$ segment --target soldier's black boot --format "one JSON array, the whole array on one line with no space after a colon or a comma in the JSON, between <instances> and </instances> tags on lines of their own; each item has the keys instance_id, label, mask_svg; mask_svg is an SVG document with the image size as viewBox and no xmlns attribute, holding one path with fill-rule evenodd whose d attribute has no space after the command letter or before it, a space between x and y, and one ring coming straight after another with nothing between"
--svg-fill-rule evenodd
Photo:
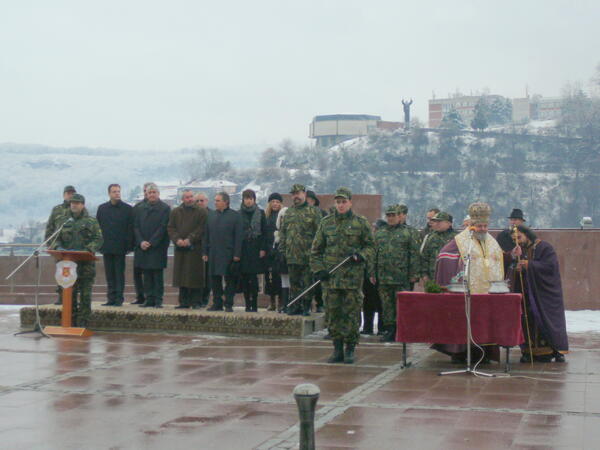
<instances>
[{"instance_id":1,"label":"soldier's black boot","mask_svg":"<svg viewBox=\"0 0 600 450\"><path fill-rule=\"evenodd\" d=\"M339 339L333 340L334 350L332 354L328 359L327 362L330 363L337 363L344 362L344 344L343 340Z\"/></svg>"},{"instance_id":2,"label":"soldier's black boot","mask_svg":"<svg viewBox=\"0 0 600 450\"><path fill-rule=\"evenodd\" d=\"M353 364L355 359L354 354L355 346L356 345L352 343L352 344L348 343L347 345L346 343L346 347L343 360L345 364Z\"/></svg>"},{"instance_id":3,"label":"soldier's black boot","mask_svg":"<svg viewBox=\"0 0 600 450\"><path fill-rule=\"evenodd\" d=\"M257 302L258 293L252 293L251 298L251 312L258 312L258 304L257 306L258 300Z\"/></svg>"}]
</instances>

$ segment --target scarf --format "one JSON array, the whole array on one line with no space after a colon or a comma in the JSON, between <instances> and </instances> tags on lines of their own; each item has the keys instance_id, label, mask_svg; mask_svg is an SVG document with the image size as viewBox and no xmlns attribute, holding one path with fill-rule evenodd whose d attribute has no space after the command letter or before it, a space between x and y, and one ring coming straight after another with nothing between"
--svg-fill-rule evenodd
<instances>
[{"instance_id":1,"label":"scarf","mask_svg":"<svg viewBox=\"0 0 600 450\"><path fill-rule=\"evenodd\" d=\"M260 210L256 204L250 207L246 207L242 202L240 209L244 223L244 227L245 239L249 240L258 238L262 234L261 225L261 217Z\"/></svg>"}]
</instances>

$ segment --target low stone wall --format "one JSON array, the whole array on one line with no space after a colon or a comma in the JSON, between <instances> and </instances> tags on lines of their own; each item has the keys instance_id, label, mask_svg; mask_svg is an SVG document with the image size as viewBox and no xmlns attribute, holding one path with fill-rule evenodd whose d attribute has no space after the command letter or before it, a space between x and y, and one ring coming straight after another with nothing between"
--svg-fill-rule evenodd
<instances>
[{"instance_id":1,"label":"low stone wall","mask_svg":"<svg viewBox=\"0 0 600 450\"><path fill-rule=\"evenodd\" d=\"M96 301L92 307L92 313L89 328L93 330L118 331L204 332L235 335L243 335L293 337L300 338L324 328L323 314L313 314L309 317L293 316L268 312L260 313L247 313L240 310L233 313L217 312L212 312L204 310L177 310L167 307L161 309L147 308L141 309L134 306L126 306L118 308L110 307L101 307ZM40 319L43 325L60 325L61 319L61 307L52 305L45 305L40 307ZM21 326L30 328L35 322L35 307L23 307L20 312Z\"/></svg>"},{"instance_id":2,"label":"low stone wall","mask_svg":"<svg viewBox=\"0 0 600 450\"><path fill-rule=\"evenodd\" d=\"M593 309L600 309L600 229L583 230L563 229L554 230L535 230L539 237L553 245L558 256L561 272L566 308L570 310ZM34 260L30 261L12 280L6 282L5 277L26 257L12 256L2 256L0 260L0 304L31 304L37 276ZM54 276L55 261L52 257L46 255L39 258L42 270L40 303L50 303L56 300ZM96 266L96 282L94 288L94 300L102 300L106 289L102 257L100 256ZM165 271L165 303L176 303L176 289L170 287L172 276L172 257L169 257L168 267ZM126 284L127 299L131 301L133 294L132 266L133 257L127 256ZM266 298L261 298L261 305L266 305ZM244 301L238 299L238 305Z\"/></svg>"}]
</instances>

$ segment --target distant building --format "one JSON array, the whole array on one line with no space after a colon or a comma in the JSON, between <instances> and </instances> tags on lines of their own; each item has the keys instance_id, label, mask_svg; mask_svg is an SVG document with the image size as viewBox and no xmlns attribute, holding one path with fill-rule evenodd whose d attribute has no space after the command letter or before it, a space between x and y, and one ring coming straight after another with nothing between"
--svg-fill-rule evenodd
<instances>
[{"instance_id":1,"label":"distant building","mask_svg":"<svg viewBox=\"0 0 600 450\"><path fill-rule=\"evenodd\" d=\"M354 138L367 135L371 132L377 129L377 122L382 120L380 116L361 114L337 114L333 115L325 115L315 116L309 126L309 137L315 139L317 147L326 148L330 147L344 141Z\"/></svg>"},{"instance_id":2,"label":"distant building","mask_svg":"<svg viewBox=\"0 0 600 450\"><path fill-rule=\"evenodd\" d=\"M381 120L377 122L377 129L382 130L391 131L395 131L399 129L404 129L404 122L386 121Z\"/></svg>"},{"instance_id":3,"label":"distant building","mask_svg":"<svg viewBox=\"0 0 600 450\"><path fill-rule=\"evenodd\" d=\"M532 120L538 120L542 121L547 120L555 120L561 118L562 100L560 97L548 97L535 96L531 97L512 99L513 109L513 122L520 123Z\"/></svg>"},{"instance_id":4,"label":"distant building","mask_svg":"<svg viewBox=\"0 0 600 450\"><path fill-rule=\"evenodd\" d=\"M515 98L511 100L512 106L512 121L515 123L523 123L532 120L545 120L558 119L561 114L561 99L557 97L546 97L537 96L529 97L522 98ZM445 114L454 109L459 113L465 125L469 126L474 116L474 112L475 106L483 96L466 96L458 95L454 97L441 99L433 99L429 100L429 128L439 128ZM496 99L504 99L504 97L497 95L485 95L490 103Z\"/></svg>"},{"instance_id":5,"label":"distant building","mask_svg":"<svg viewBox=\"0 0 600 450\"><path fill-rule=\"evenodd\" d=\"M561 116L562 99L558 97L534 97L532 100L532 119L537 120L550 120L559 119Z\"/></svg>"},{"instance_id":6,"label":"distant building","mask_svg":"<svg viewBox=\"0 0 600 450\"><path fill-rule=\"evenodd\" d=\"M515 123L520 123L527 122L531 120L532 114L531 100L528 96L524 98L516 98L512 99L512 121Z\"/></svg>"},{"instance_id":7,"label":"distant building","mask_svg":"<svg viewBox=\"0 0 600 450\"><path fill-rule=\"evenodd\" d=\"M461 117L465 125L469 126L474 117L474 112L475 106L482 97L481 95L473 96L456 95L455 97L429 100L429 115L428 120L430 128L438 128L443 120L443 117L453 109L457 111ZM486 98L491 101L498 99L503 99L503 97L498 95L486 95Z\"/></svg>"}]
</instances>

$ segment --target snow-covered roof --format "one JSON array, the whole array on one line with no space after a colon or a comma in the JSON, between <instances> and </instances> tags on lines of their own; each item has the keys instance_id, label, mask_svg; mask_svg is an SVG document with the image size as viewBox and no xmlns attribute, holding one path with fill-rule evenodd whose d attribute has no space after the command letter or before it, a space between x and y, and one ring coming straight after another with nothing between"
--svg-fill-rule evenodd
<instances>
[{"instance_id":1,"label":"snow-covered roof","mask_svg":"<svg viewBox=\"0 0 600 450\"><path fill-rule=\"evenodd\" d=\"M183 187L207 188L218 188L226 186L231 187L236 187L238 184L231 182L227 180L219 180L209 179L202 181L197 181L187 184Z\"/></svg>"}]
</instances>

